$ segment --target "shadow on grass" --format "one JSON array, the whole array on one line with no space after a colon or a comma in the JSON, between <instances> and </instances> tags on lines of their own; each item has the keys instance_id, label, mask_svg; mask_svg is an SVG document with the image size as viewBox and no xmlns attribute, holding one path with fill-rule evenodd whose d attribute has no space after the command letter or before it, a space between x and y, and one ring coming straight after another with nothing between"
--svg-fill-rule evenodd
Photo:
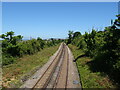
<instances>
[{"instance_id":1,"label":"shadow on grass","mask_svg":"<svg viewBox=\"0 0 120 90\"><path fill-rule=\"evenodd\" d=\"M100 72L101 74L99 75L104 76L106 76L107 75L113 83L115 85L116 85L117 88L120 88L120 72L115 70L111 68L110 67L110 66L105 63L104 63L100 61L104 61L106 60L102 60L98 59L100 60L93 60L86 63L89 67L89 69L93 72Z\"/></svg>"},{"instance_id":2,"label":"shadow on grass","mask_svg":"<svg viewBox=\"0 0 120 90\"><path fill-rule=\"evenodd\" d=\"M75 62L80 58L85 57L87 57L85 56L87 55L83 54L79 56L72 61Z\"/></svg>"},{"instance_id":3,"label":"shadow on grass","mask_svg":"<svg viewBox=\"0 0 120 90\"><path fill-rule=\"evenodd\" d=\"M120 88L120 71L117 71L110 67L112 66L108 64L111 62L108 62L112 60L108 59L109 56L110 58L110 56L106 54L102 55L103 54L100 55L92 60L85 63L88 65L91 72L100 72L101 77L102 76L106 76L106 74L109 78L117 88ZM76 62L79 58L88 57L88 55L84 54L81 55L74 59L74 62Z\"/></svg>"}]
</instances>

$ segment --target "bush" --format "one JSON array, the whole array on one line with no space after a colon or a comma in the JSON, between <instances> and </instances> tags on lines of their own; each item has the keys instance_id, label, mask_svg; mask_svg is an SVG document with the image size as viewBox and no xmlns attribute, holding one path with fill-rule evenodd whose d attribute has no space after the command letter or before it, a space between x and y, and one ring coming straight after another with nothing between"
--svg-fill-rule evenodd
<instances>
[{"instance_id":1,"label":"bush","mask_svg":"<svg viewBox=\"0 0 120 90\"><path fill-rule=\"evenodd\" d=\"M79 37L72 38L71 44L72 44L76 45L79 49L83 49L86 55L93 58L92 64L91 68L93 66L94 71L97 70L95 71L100 71L106 73L115 80L120 84L120 75L119 77L120 71L120 15L116 16L118 17L111 26L105 27L104 31L97 31L93 29L92 28L92 32L88 33L87 32L83 35Z\"/></svg>"},{"instance_id":2,"label":"bush","mask_svg":"<svg viewBox=\"0 0 120 90\"><path fill-rule=\"evenodd\" d=\"M29 40L25 41L22 41L23 36L19 35L18 36L14 36L14 32L12 31L10 32L8 32L5 34L0 35L1 38L5 40L2 40L2 46L1 44L2 48L2 52L4 53L2 58L3 64L3 65L7 65L13 63L15 59L15 57L22 57L23 55L30 54L28 55L33 54L37 52L40 51L40 50L45 48L45 46L49 46L49 47L57 44L61 42L63 40L58 39L60 40L57 40L52 38L49 40L43 40L39 37L36 39Z\"/></svg>"},{"instance_id":3,"label":"bush","mask_svg":"<svg viewBox=\"0 0 120 90\"><path fill-rule=\"evenodd\" d=\"M10 55L8 54L3 54L2 57L2 62L3 66L6 65L8 65L14 63L14 62L16 59Z\"/></svg>"}]
</instances>

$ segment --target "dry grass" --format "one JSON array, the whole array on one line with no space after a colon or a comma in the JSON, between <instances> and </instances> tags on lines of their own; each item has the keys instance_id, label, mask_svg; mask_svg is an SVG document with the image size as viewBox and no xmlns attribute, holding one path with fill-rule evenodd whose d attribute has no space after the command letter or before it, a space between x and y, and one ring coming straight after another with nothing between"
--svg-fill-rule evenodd
<instances>
[{"instance_id":1,"label":"dry grass","mask_svg":"<svg viewBox=\"0 0 120 90\"><path fill-rule=\"evenodd\" d=\"M3 67L3 87L19 87L22 83L20 81L24 76L24 79L26 79L32 75L39 67L41 67L49 60L50 56L51 56L56 52L59 46L58 44L57 46L53 46L53 47L46 48L39 52L34 54L35 55L27 55L21 58L18 58L14 64L8 65Z\"/></svg>"}]
</instances>

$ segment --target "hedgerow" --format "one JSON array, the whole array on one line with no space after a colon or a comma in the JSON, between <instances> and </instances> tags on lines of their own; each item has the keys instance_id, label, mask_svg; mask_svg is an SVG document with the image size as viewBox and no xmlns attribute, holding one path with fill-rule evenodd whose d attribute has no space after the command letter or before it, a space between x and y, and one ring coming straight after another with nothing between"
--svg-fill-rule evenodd
<instances>
[{"instance_id":1,"label":"hedgerow","mask_svg":"<svg viewBox=\"0 0 120 90\"><path fill-rule=\"evenodd\" d=\"M6 65L14 63L16 57L22 57L24 55L30 55L35 53L45 48L45 47L49 47L55 45L56 45L64 40L58 39L58 40L51 38L53 39L48 40L44 40L39 37L36 39L28 40L26 41L22 40L23 36L19 35L18 36L14 36L14 32L13 31L9 31L11 32L8 32L4 34L3 33L0 37L4 40L2 40L2 53L3 55L2 59L3 65Z\"/></svg>"}]
</instances>

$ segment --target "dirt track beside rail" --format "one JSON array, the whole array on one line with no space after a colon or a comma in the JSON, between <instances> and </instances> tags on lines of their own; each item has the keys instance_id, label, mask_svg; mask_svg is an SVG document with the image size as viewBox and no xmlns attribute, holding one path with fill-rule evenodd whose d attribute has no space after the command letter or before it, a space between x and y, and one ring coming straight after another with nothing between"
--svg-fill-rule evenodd
<instances>
[{"instance_id":1,"label":"dirt track beside rail","mask_svg":"<svg viewBox=\"0 0 120 90\"><path fill-rule=\"evenodd\" d=\"M73 61L73 59L74 59L72 54L70 50L66 44L62 43L61 44L57 52L52 56L48 62L33 75L29 80L25 82L25 84L20 87L23 88L33 88L31 89L40 88L81 88L81 85L79 80L79 76L77 70L76 65Z\"/></svg>"}]
</instances>

